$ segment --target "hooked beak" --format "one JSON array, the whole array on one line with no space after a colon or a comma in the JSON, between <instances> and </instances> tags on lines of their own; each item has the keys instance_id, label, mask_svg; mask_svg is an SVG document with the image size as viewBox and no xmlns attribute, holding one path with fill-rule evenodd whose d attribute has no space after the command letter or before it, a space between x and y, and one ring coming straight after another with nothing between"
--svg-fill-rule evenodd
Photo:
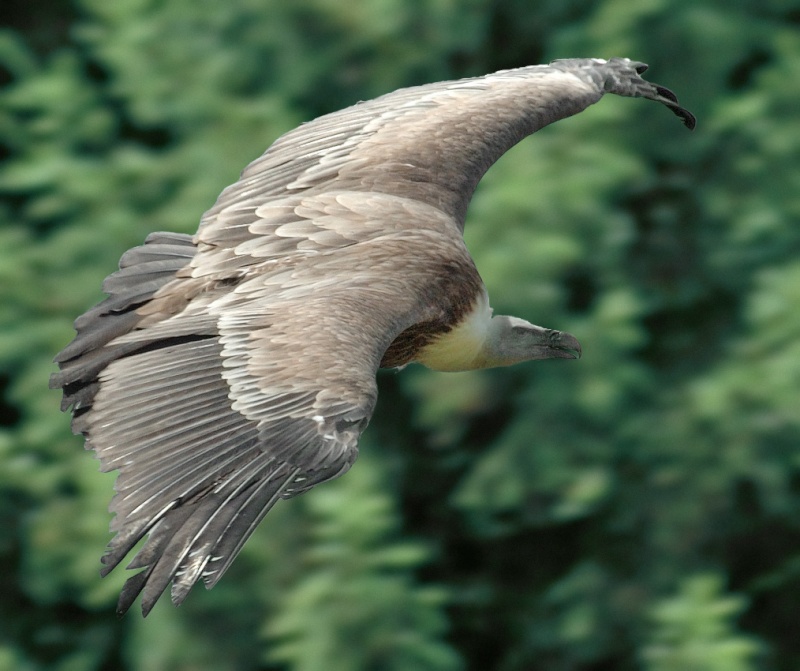
<instances>
[{"instance_id":1,"label":"hooked beak","mask_svg":"<svg viewBox=\"0 0 800 671\"><path fill-rule=\"evenodd\" d=\"M554 330L549 332L548 341L548 348L549 358L579 359L582 354L582 349L580 344L576 337L569 333Z\"/></svg>"},{"instance_id":2,"label":"hooked beak","mask_svg":"<svg viewBox=\"0 0 800 671\"><path fill-rule=\"evenodd\" d=\"M554 331L548 328L546 350L548 359L580 359L583 352L577 338L573 335L564 331Z\"/></svg>"}]
</instances>

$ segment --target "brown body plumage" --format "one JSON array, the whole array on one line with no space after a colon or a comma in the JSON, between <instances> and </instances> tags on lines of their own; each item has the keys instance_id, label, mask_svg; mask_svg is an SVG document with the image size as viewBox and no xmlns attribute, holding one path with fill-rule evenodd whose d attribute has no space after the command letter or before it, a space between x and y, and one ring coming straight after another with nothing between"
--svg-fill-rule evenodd
<instances>
[{"instance_id":1,"label":"brown body plumage","mask_svg":"<svg viewBox=\"0 0 800 671\"><path fill-rule=\"evenodd\" d=\"M123 256L119 269L103 285L110 298L76 320L77 338L55 358L62 370L52 377L52 386L64 389L64 408L73 407L73 430L82 433L106 470L118 470L112 529L117 532L103 560L110 572L146 533L148 539L129 567L143 569L128 580L119 601L123 613L141 591L145 615L171 581L173 602L180 603L197 580L215 585L270 506L348 470L357 457L357 442L376 404L376 370L419 361L444 370L506 365L520 360L578 356L580 346L572 336L507 317L491 317L485 289L461 236L468 203L481 176L512 145L543 126L584 109L608 92L659 101L672 109L691 128L695 122L669 91L640 79L645 66L621 58L608 61L580 59L401 90L310 122L278 139L205 214L195 237L158 232Z\"/></svg>"}]
</instances>

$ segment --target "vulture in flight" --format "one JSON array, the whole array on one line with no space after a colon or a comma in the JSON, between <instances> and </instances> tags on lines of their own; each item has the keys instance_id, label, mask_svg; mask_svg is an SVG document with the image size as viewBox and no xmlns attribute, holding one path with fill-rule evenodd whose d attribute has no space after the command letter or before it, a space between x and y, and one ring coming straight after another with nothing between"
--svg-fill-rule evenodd
<instances>
[{"instance_id":1,"label":"vulture in flight","mask_svg":"<svg viewBox=\"0 0 800 671\"><path fill-rule=\"evenodd\" d=\"M126 581L117 608L123 614L141 592L145 616L171 581L172 602L179 605L199 579L210 588L221 578L261 519L279 499L287 499L346 472L357 458L357 444L377 401L377 369L419 362L435 370L452 371L502 366L528 360L579 357L581 349L576 337L510 316L492 315L486 290L461 235L472 192L487 169L515 144L546 125L584 110L607 93L659 101L692 129L696 121L668 89L643 80L644 63L616 58L564 60L477 77L403 89L319 118L283 135L246 169L203 216L196 235L156 232L121 257L118 270L103 282L108 298L75 320L76 338L58 354L51 387L63 389L63 409L73 409L72 427L96 453L104 471L118 470L111 510L113 536L103 560L103 576L116 567L146 534L146 540L127 568L140 570Z\"/></svg>"}]
</instances>

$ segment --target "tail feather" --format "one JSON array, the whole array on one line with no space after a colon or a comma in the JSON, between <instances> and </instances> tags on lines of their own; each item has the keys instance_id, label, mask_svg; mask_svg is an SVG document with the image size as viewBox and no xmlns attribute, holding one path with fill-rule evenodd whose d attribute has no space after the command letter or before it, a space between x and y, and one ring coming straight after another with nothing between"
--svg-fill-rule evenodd
<instances>
[{"instance_id":1,"label":"tail feather","mask_svg":"<svg viewBox=\"0 0 800 671\"><path fill-rule=\"evenodd\" d=\"M143 245L127 251L120 260L120 269L105 279L104 289L110 296L75 320L76 337L54 358L61 370L50 377L50 387L64 389L62 409L86 410L91 405L98 386L97 377L112 361L142 349L142 343L113 344L114 340L134 330L142 318L136 311L138 307L150 300L158 290L174 278L177 272L190 262L197 250L190 235L172 233L153 233L147 237ZM80 422L72 427L78 434Z\"/></svg>"}]
</instances>

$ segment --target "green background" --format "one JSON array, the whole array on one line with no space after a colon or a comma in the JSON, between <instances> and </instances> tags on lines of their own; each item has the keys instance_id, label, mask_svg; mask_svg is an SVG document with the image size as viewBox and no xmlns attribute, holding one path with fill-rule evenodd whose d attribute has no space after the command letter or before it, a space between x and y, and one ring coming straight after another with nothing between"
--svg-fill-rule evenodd
<instances>
[{"instance_id":1,"label":"green background","mask_svg":"<svg viewBox=\"0 0 800 671\"><path fill-rule=\"evenodd\" d=\"M800 669L800 13L800 3L775 0L346 0L39 0L3 0L0 19L0 670L26 671L253 669L298 671L465 670L476 671L739 671ZM156 229L192 232L220 190L281 133L312 117L406 85L477 74L569 56L626 56L651 64L650 79L673 89L700 120L693 134L657 104L610 98L520 144L487 174L470 209L466 237L498 310L576 334L585 346L581 362L547 361L500 370L445 375L418 368L380 374L380 403L353 471L273 510L215 590L196 589L179 610L164 600L145 621L134 611L119 621L113 609L124 571L100 581L99 558L106 542L113 481L74 437L47 382L53 355L72 338L71 320L101 298L100 285L123 251Z\"/></svg>"}]
</instances>

